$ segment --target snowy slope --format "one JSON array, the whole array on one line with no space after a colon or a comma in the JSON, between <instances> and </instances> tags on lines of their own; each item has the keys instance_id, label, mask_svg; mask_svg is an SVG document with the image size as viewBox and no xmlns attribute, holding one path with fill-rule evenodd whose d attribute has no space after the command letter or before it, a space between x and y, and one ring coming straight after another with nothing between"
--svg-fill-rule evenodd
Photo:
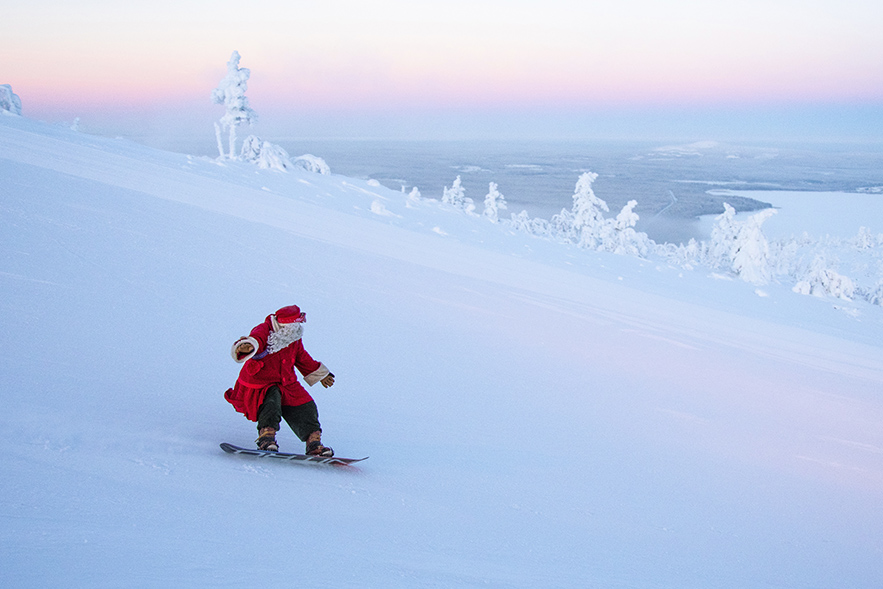
<instances>
[{"instance_id":1,"label":"snowy slope","mask_svg":"<svg viewBox=\"0 0 883 589\"><path fill-rule=\"evenodd\" d=\"M879 587L883 581L883 363L880 306L797 296L786 286L755 287L636 258L587 252L520 235L446 207L341 176L260 170L248 164L188 157L55 128L14 116L0 116L0 196L2 235L2 433L4 445L0 536L4 585L58 587L263 586L338 587ZM238 373L228 346L274 309L295 302L308 312L305 346L338 375L332 390L314 390L328 441L340 455L371 455L358 475L259 462L221 453L219 441L250 444L256 431L221 398ZM289 431L279 437L284 451L301 448Z\"/></svg>"}]
</instances>

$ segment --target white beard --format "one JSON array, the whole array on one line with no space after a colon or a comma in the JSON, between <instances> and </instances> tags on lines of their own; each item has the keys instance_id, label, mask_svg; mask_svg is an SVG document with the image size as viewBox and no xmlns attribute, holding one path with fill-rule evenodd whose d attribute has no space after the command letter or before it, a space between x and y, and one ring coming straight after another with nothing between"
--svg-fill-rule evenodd
<instances>
[{"instance_id":1,"label":"white beard","mask_svg":"<svg viewBox=\"0 0 883 589\"><path fill-rule=\"evenodd\" d=\"M303 323L291 323L281 325L270 334L268 340L267 352L271 354L275 353L287 347L293 343L301 339L303 334Z\"/></svg>"}]
</instances>

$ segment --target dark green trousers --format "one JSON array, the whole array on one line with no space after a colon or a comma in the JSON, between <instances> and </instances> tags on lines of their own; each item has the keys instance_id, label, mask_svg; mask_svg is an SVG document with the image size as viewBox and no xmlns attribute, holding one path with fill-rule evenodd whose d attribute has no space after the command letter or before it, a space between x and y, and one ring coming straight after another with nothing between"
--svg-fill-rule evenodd
<instances>
[{"instance_id":1,"label":"dark green trousers","mask_svg":"<svg viewBox=\"0 0 883 589\"><path fill-rule=\"evenodd\" d=\"M277 430L283 418L295 434L301 441L305 442L310 434L316 431L322 431L318 416L317 404L313 401L297 406L283 406L281 402L281 392L278 386L273 385L269 388L259 409L258 414L257 428L272 427Z\"/></svg>"}]
</instances>

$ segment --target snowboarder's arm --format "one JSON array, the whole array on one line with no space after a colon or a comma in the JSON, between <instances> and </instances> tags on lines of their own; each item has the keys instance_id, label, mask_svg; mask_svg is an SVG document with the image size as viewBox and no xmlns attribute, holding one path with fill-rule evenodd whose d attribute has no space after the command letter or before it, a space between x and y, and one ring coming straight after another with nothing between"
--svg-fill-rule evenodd
<instances>
[{"instance_id":1,"label":"snowboarder's arm","mask_svg":"<svg viewBox=\"0 0 883 589\"><path fill-rule=\"evenodd\" d=\"M263 352L266 347L269 334L269 329L266 323L262 323L251 330L249 336L242 337L234 343L231 354L237 363L242 363L259 353Z\"/></svg>"},{"instance_id":2,"label":"snowboarder's arm","mask_svg":"<svg viewBox=\"0 0 883 589\"><path fill-rule=\"evenodd\" d=\"M324 364L313 359L304 348L301 341L295 360L295 365L304 377L307 384L312 386L320 381L326 389L334 384L334 376Z\"/></svg>"},{"instance_id":3,"label":"snowboarder's arm","mask_svg":"<svg viewBox=\"0 0 883 589\"><path fill-rule=\"evenodd\" d=\"M259 343L255 338L248 336L250 337L243 337L236 341L231 350L231 355L237 363L242 363L252 357L258 352Z\"/></svg>"},{"instance_id":4,"label":"snowboarder's arm","mask_svg":"<svg viewBox=\"0 0 883 589\"><path fill-rule=\"evenodd\" d=\"M311 386L319 382L320 382L327 388L331 386L334 381L334 376L324 364L320 363L319 364L318 368L312 372L303 375L307 384Z\"/></svg>"}]
</instances>

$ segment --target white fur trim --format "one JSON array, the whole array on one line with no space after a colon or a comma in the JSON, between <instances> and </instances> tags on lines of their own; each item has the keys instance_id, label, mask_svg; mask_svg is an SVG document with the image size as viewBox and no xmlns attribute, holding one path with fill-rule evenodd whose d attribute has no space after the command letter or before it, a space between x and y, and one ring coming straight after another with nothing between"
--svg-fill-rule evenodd
<instances>
[{"instance_id":1,"label":"white fur trim","mask_svg":"<svg viewBox=\"0 0 883 589\"><path fill-rule=\"evenodd\" d=\"M312 386L322 380L330 374L329 370L324 364L320 363L320 366L317 370L303 377L309 386Z\"/></svg>"},{"instance_id":2,"label":"white fur trim","mask_svg":"<svg viewBox=\"0 0 883 589\"><path fill-rule=\"evenodd\" d=\"M237 363L243 363L255 355L257 352L259 345L256 339L250 336L248 337L242 337L234 343L231 349L231 355ZM242 343L250 343L253 347L253 351L249 354L241 358L238 357L237 350Z\"/></svg>"}]
</instances>

